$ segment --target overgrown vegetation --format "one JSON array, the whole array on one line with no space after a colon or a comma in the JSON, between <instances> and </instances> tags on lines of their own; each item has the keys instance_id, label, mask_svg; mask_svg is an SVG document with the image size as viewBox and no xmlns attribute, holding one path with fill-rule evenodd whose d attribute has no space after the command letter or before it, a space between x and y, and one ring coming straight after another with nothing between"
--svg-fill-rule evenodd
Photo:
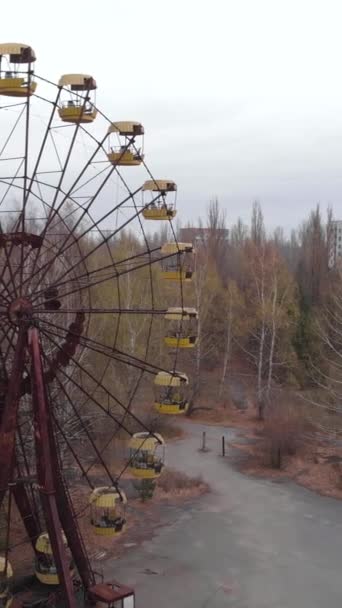
<instances>
[{"instance_id":1,"label":"overgrown vegetation","mask_svg":"<svg viewBox=\"0 0 342 608\"><path fill-rule=\"evenodd\" d=\"M201 476L192 477L184 473L171 468L167 468L158 480L157 486L163 494L168 494L172 496L179 494L180 495L192 494L197 492L201 493L207 491L208 487L206 483L203 480Z\"/></svg>"},{"instance_id":2,"label":"overgrown vegetation","mask_svg":"<svg viewBox=\"0 0 342 608\"><path fill-rule=\"evenodd\" d=\"M255 466L286 470L291 475L310 470L308 485L329 492L329 484L313 481L316 466L323 480L326 463L332 475L331 486L341 487L341 457L338 445L333 440L341 437L342 335L342 289L339 259L333 268L329 267L328 260L332 245L332 214L330 209L323 220L319 205L300 226L286 236L280 227L272 233L267 233L260 204L255 203L250 225L246 225L240 220L227 231L227 219L215 200L209 206L206 232L198 231L206 237L197 244L197 265L199 270L194 279L194 298L200 313L199 345L192 361L194 384L192 412L206 404L218 413L218 420L230 420L234 400L230 393L232 385L236 384L236 368L248 375L248 397L244 397L249 414L241 414L248 427L256 432L256 443L249 446L250 462L255 461ZM251 424L251 405L262 424ZM316 454L327 451L328 457L318 456L319 464L315 460Z\"/></svg>"},{"instance_id":3,"label":"overgrown vegetation","mask_svg":"<svg viewBox=\"0 0 342 608\"><path fill-rule=\"evenodd\" d=\"M287 236L280 227L271 234L267 232L260 204L254 203L250 225L245 225L240 219L232 226L215 199L208 205L207 218L176 230L179 241L195 241L194 276L192 283L183 286L160 279L159 246L173 237L163 225L145 242L133 232L123 231L104 245L100 235L87 235L70 248L70 255L79 258L81 253L87 260L87 274L98 268L107 269L80 295L70 295L64 304L70 308L125 309L125 314L99 313L90 317L86 335L93 341L79 348L72 384L68 376L61 378L69 387L66 391L57 380L52 386L64 418L64 424L74 436L80 435L79 420L73 421L72 400L80 404L85 422L103 451L112 449L113 432L119 434L120 424L130 432L141 431L120 404L144 419L148 428L168 435L168 422L153 411L153 368L146 373L144 361L163 369L174 369L174 354L163 345L167 327L163 315L141 314L134 311L164 310L171 306L195 307L199 313L196 348L177 354L177 367L190 377L189 414L203 407L222 406L229 401L229 386L234 362L239 358L253 376L255 388L253 397L258 417L265 421L265 434L269 433L273 461L280 463L282 455L294 449L290 444L298 428L297 414L290 420L288 410L276 407L272 396L275 388L290 388L304 395L306 411L340 413L341 357L342 298L339 271L328 269L329 238L331 231L332 213L324 221L318 206L305 221ZM103 408L111 411L118 423L109 428L108 419L86 396L90 393ZM57 258L51 276L58 275L65 260ZM324 430L335 428L335 417L324 419ZM215 381L209 387L207 379L210 373L215 373ZM50 277L45 277L44 286L49 287ZM62 222L67 236L67 220ZM46 352L54 345L50 341ZM74 320L71 315L67 325Z\"/></svg>"},{"instance_id":4,"label":"overgrown vegetation","mask_svg":"<svg viewBox=\"0 0 342 608\"><path fill-rule=\"evenodd\" d=\"M123 274L119 281L101 283L91 291L94 306L162 309L174 305L194 306L199 314L197 347L177 357L177 365L190 376L190 414L202 407L207 392L218 406L226 402L232 365L236 358L243 360L255 377L255 401L258 417L263 420L275 416L271 395L274 387L290 387L296 391L304 391L307 399L309 389L330 387L329 406L337 407L337 385L331 390L332 358L326 355L331 350L332 319L341 301L338 291L340 276L336 269L328 270L329 239L331 231L332 214L329 210L325 221L318 206L299 227L286 236L280 227L271 234L267 232L260 204L255 202L249 227L240 220L228 228L228 219L216 199L208 205L206 220L178 229L179 241L195 241L194 280L180 291L175 284L160 280L158 262ZM167 328L163 316L152 317L132 314L119 316L97 315L90 328L91 335L102 343L112 346L114 334L116 348L169 370L174 358L162 342ZM103 386L134 409L153 402L153 376L117 359L109 361L106 356L93 352L84 365L99 377ZM100 247L96 255L106 267L112 256L115 261L125 260L125 269L137 263L126 261L145 250L145 245L132 233L123 233L108 249ZM151 249L168 240L167 228L161 227L160 231L148 238ZM217 374L216 393L206 384L206 374L213 371ZM108 407L116 408L115 399L109 399ZM156 431L156 421L153 416L149 422ZM87 376L88 389L93 387ZM140 383L140 389L135 393L135 386ZM87 243L87 247L93 247L95 243Z\"/></svg>"},{"instance_id":5,"label":"overgrown vegetation","mask_svg":"<svg viewBox=\"0 0 342 608\"><path fill-rule=\"evenodd\" d=\"M221 369L217 397L218 401L224 401L231 361L237 356L244 359L254 370L256 387L256 402L259 418L263 419L272 408L271 397L272 386L290 386L298 390L307 389L325 381L329 365L326 354L327 310L337 306L336 297L332 298L340 281L339 271L327 269L332 216L330 210L325 223L318 206L310 215L308 219L287 237L280 227L271 234L267 233L261 208L258 202L254 204L250 226L244 225L241 220L227 230L227 219L216 200L209 205L206 231L199 230L196 265L198 269L194 279L193 297L200 314L198 347L192 361L194 378L193 411L203 388L201 380L206 370ZM200 234L206 238L200 241Z\"/></svg>"}]
</instances>

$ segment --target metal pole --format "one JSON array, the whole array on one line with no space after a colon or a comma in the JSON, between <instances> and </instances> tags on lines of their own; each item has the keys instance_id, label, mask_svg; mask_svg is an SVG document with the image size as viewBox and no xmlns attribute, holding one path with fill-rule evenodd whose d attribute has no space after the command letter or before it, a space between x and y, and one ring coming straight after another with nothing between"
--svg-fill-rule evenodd
<instances>
[{"instance_id":1,"label":"metal pole","mask_svg":"<svg viewBox=\"0 0 342 608\"><path fill-rule=\"evenodd\" d=\"M202 436L202 451L205 451L206 449L206 433L207 432L203 431Z\"/></svg>"},{"instance_id":2,"label":"metal pole","mask_svg":"<svg viewBox=\"0 0 342 608\"><path fill-rule=\"evenodd\" d=\"M60 519L57 504L57 490L54 477L55 473L53 465L51 439L49 431L49 413L45 387L38 332L36 328L30 328L29 333L29 345L31 357L32 402L33 406L37 463L37 474L45 520L59 579L67 608L76 608L76 602L73 589L73 585L69 567L69 562L62 536Z\"/></svg>"},{"instance_id":3,"label":"metal pole","mask_svg":"<svg viewBox=\"0 0 342 608\"><path fill-rule=\"evenodd\" d=\"M226 456L225 455L225 438L226 437L222 436L222 457Z\"/></svg>"},{"instance_id":4,"label":"metal pole","mask_svg":"<svg viewBox=\"0 0 342 608\"><path fill-rule=\"evenodd\" d=\"M25 351L27 336L25 328L22 323L19 327L19 333L13 359L11 374L6 389L6 394L4 403L1 414L0 437L0 507L6 492L9 482L11 481L15 462L15 446L18 410L21 394L21 383L25 362Z\"/></svg>"}]
</instances>

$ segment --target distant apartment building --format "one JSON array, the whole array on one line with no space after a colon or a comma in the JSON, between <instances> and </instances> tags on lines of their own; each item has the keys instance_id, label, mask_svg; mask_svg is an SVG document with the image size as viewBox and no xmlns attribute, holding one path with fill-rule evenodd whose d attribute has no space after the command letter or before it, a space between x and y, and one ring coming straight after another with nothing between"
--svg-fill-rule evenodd
<instances>
[{"instance_id":1,"label":"distant apartment building","mask_svg":"<svg viewBox=\"0 0 342 608\"><path fill-rule=\"evenodd\" d=\"M329 255L328 264L330 269L342 264L342 220L332 221L331 232L329 238Z\"/></svg>"},{"instance_id":2,"label":"distant apartment building","mask_svg":"<svg viewBox=\"0 0 342 608\"><path fill-rule=\"evenodd\" d=\"M217 228L218 229L202 228L188 227L186 228L181 228L179 236L181 242L191 242L194 246L206 243L209 239L211 234L215 239L219 239L223 241L227 241L229 236L229 229Z\"/></svg>"}]
</instances>

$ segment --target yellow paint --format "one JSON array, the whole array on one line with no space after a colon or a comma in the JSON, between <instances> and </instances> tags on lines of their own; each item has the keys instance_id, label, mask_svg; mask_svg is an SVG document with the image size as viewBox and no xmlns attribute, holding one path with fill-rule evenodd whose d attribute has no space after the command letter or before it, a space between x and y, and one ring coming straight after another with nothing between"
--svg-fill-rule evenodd
<instances>
[{"instance_id":1,"label":"yellow paint","mask_svg":"<svg viewBox=\"0 0 342 608\"><path fill-rule=\"evenodd\" d=\"M126 152L112 152L108 153L108 159L113 165L124 166L137 166L141 164L143 160L143 155L139 155L129 150L124 151Z\"/></svg>"},{"instance_id":2,"label":"yellow paint","mask_svg":"<svg viewBox=\"0 0 342 608\"><path fill-rule=\"evenodd\" d=\"M183 410L179 408L181 407L177 404L166 404L158 402L154 402L154 406L157 412L161 414L172 415L181 415L185 414L188 408L188 404L187 402Z\"/></svg>"},{"instance_id":3,"label":"yellow paint","mask_svg":"<svg viewBox=\"0 0 342 608\"><path fill-rule=\"evenodd\" d=\"M182 281L186 283L188 283L192 281L192 276L193 272L191 271L172 270L168 271L169 270L162 270L161 275L162 279L166 280L177 281Z\"/></svg>"},{"instance_id":4,"label":"yellow paint","mask_svg":"<svg viewBox=\"0 0 342 608\"><path fill-rule=\"evenodd\" d=\"M37 540L36 543L35 547L38 552L43 553L47 555L53 555L52 547L51 544L48 533L46 532L40 535ZM67 541L64 532L62 532L62 537L63 543L66 547L67 545Z\"/></svg>"},{"instance_id":5,"label":"yellow paint","mask_svg":"<svg viewBox=\"0 0 342 608\"><path fill-rule=\"evenodd\" d=\"M113 509L114 514L118 503L127 504L127 499L125 494L121 489L119 493L115 487L106 487L99 487L94 489L90 495L89 500L90 504L94 504L96 508L102 508Z\"/></svg>"},{"instance_id":6,"label":"yellow paint","mask_svg":"<svg viewBox=\"0 0 342 608\"><path fill-rule=\"evenodd\" d=\"M198 338L186 337L180 338L165 336L164 341L166 345L167 346L171 348L192 348L196 345L197 339Z\"/></svg>"},{"instance_id":7,"label":"yellow paint","mask_svg":"<svg viewBox=\"0 0 342 608\"><path fill-rule=\"evenodd\" d=\"M149 207L144 209L142 213L143 217L147 220L159 220L159 221L172 219L176 216L177 210L164 207L157 207L153 208Z\"/></svg>"},{"instance_id":8,"label":"yellow paint","mask_svg":"<svg viewBox=\"0 0 342 608\"><path fill-rule=\"evenodd\" d=\"M46 532L40 535L37 540L35 547L37 552L49 556L53 556L52 548L48 533ZM58 585L59 581L58 574L56 573L40 572L39 569L39 560L35 572L37 579L44 584L51 585ZM62 530L62 538L64 546L67 547L67 541L64 533ZM73 576L75 570L71 569L70 572L70 576Z\"/></svg>"},{"instance_id":9,"label":"yellow paint","mask_svg":"<svg viewBox=\"0 0 342 608\"><path fill-rule=\"evenodd\" d=\"M163 438L160 434L156 433L152 435L148 432L140 432L134 434L130 439L128 443L128 447L133 450L141 450L145 452L148 452L153 455L156 449L160 445L164 445L165 443Z\"/></svg>"},{"instance_id":10,"label":"yellow paint","mask_svg":"<svg viewBox=\"0 0 342 608\"><path fill-rule=\"evenodd\" d=\"M0 95L7 96L20 97L24 97L31 96L35 91L37 86L37 82L31 82L30 86L25 79L20 77L15 77L13 78L4 78L0 79Z\"/></svg>"},{"instance_id":11,"label":"yellow paint","mask_svg":"<svg viewBox=\"0 0 342 608\"><path fill-rule=\"evenodd\" d=\"M37 570L36 569L35 574L38 580L44 584L49 585L58 585L59 583L59 578L57 574L46 574L48 573L42 574Z\"/></svg>"},{"instance_id":12,"label":"yellow paint","mask_svg":"<svg viewBox=\"0 0 342 608\"><path fill-rule=\"evenodd\" d=\"M94 109L90 112L86 112L82 106L72 106L68 107L59 108L58 111L60 117L63 122L76 123L76 124L81 123L92 123L95 119L97 115L97 111Z\"/></svg>"},{"instance_id":13,"label":"yellow paint","mask_svg":"<svg viewBox=\"0 0 342 608\"><path fill-rule=\"evenodd\" d=\"M193 243L175 242L171 242L173 243L164 243L161 248L161 252L163 255L167 255L187 253L194 253Z\"/></svg>"},{"instance_id":14,"label":"yellow paint","mask_svg":"<svg viewBox=\"0 0 342 608\"><path fill-rule=\"evenodd\" d=\"M159 477L161 473L161 470L160 472L156 472L153 468L143 468L129 467L129 471L134 477L142 479L154 479Z\"/></svg>"},{"instance_id":15,"label":"yellow paint","mask_svg":"<svg viewBox=\"0 0 342 608\"><path fill-rule=\"evenodd\" d=\"M44 573L39 572L39 571L36 567L35 574L36 576L41 583L48 585L58 585L59 583L59 579L58 574ZM71 578L75 575L75 570L71 568L70 572L70 576Z\"/></svg>"}]
</instances>

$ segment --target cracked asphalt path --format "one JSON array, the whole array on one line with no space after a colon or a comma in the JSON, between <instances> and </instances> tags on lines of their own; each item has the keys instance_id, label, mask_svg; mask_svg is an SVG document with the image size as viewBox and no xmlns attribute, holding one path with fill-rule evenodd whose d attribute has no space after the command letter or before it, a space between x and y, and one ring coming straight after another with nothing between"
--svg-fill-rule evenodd
<instances>
[{"instance_id":1,"label":"cracked asphalt path","mask_svg":"<svg viewBox=\"0 0 342 608\"><path fill-rule=\"evenodd\" d=\"M222 427L206 426L184 422L188 437L168 445L167 464L191 475L201 474L211 487L211 492L195 501L175 507L166 506L162 518L165 525L157 530L155 536L138 547L130 549L123 558L106 565L108 575L136 587L136 608L342 608L342 505L338 500L322 497L288 482L276 483L271 481L246 477L234 469L227 460L219 456L221 437L232 438L236 432ZM207 431L207 453L198 452L202 430Z\"/></svg>"}]
</instances>

